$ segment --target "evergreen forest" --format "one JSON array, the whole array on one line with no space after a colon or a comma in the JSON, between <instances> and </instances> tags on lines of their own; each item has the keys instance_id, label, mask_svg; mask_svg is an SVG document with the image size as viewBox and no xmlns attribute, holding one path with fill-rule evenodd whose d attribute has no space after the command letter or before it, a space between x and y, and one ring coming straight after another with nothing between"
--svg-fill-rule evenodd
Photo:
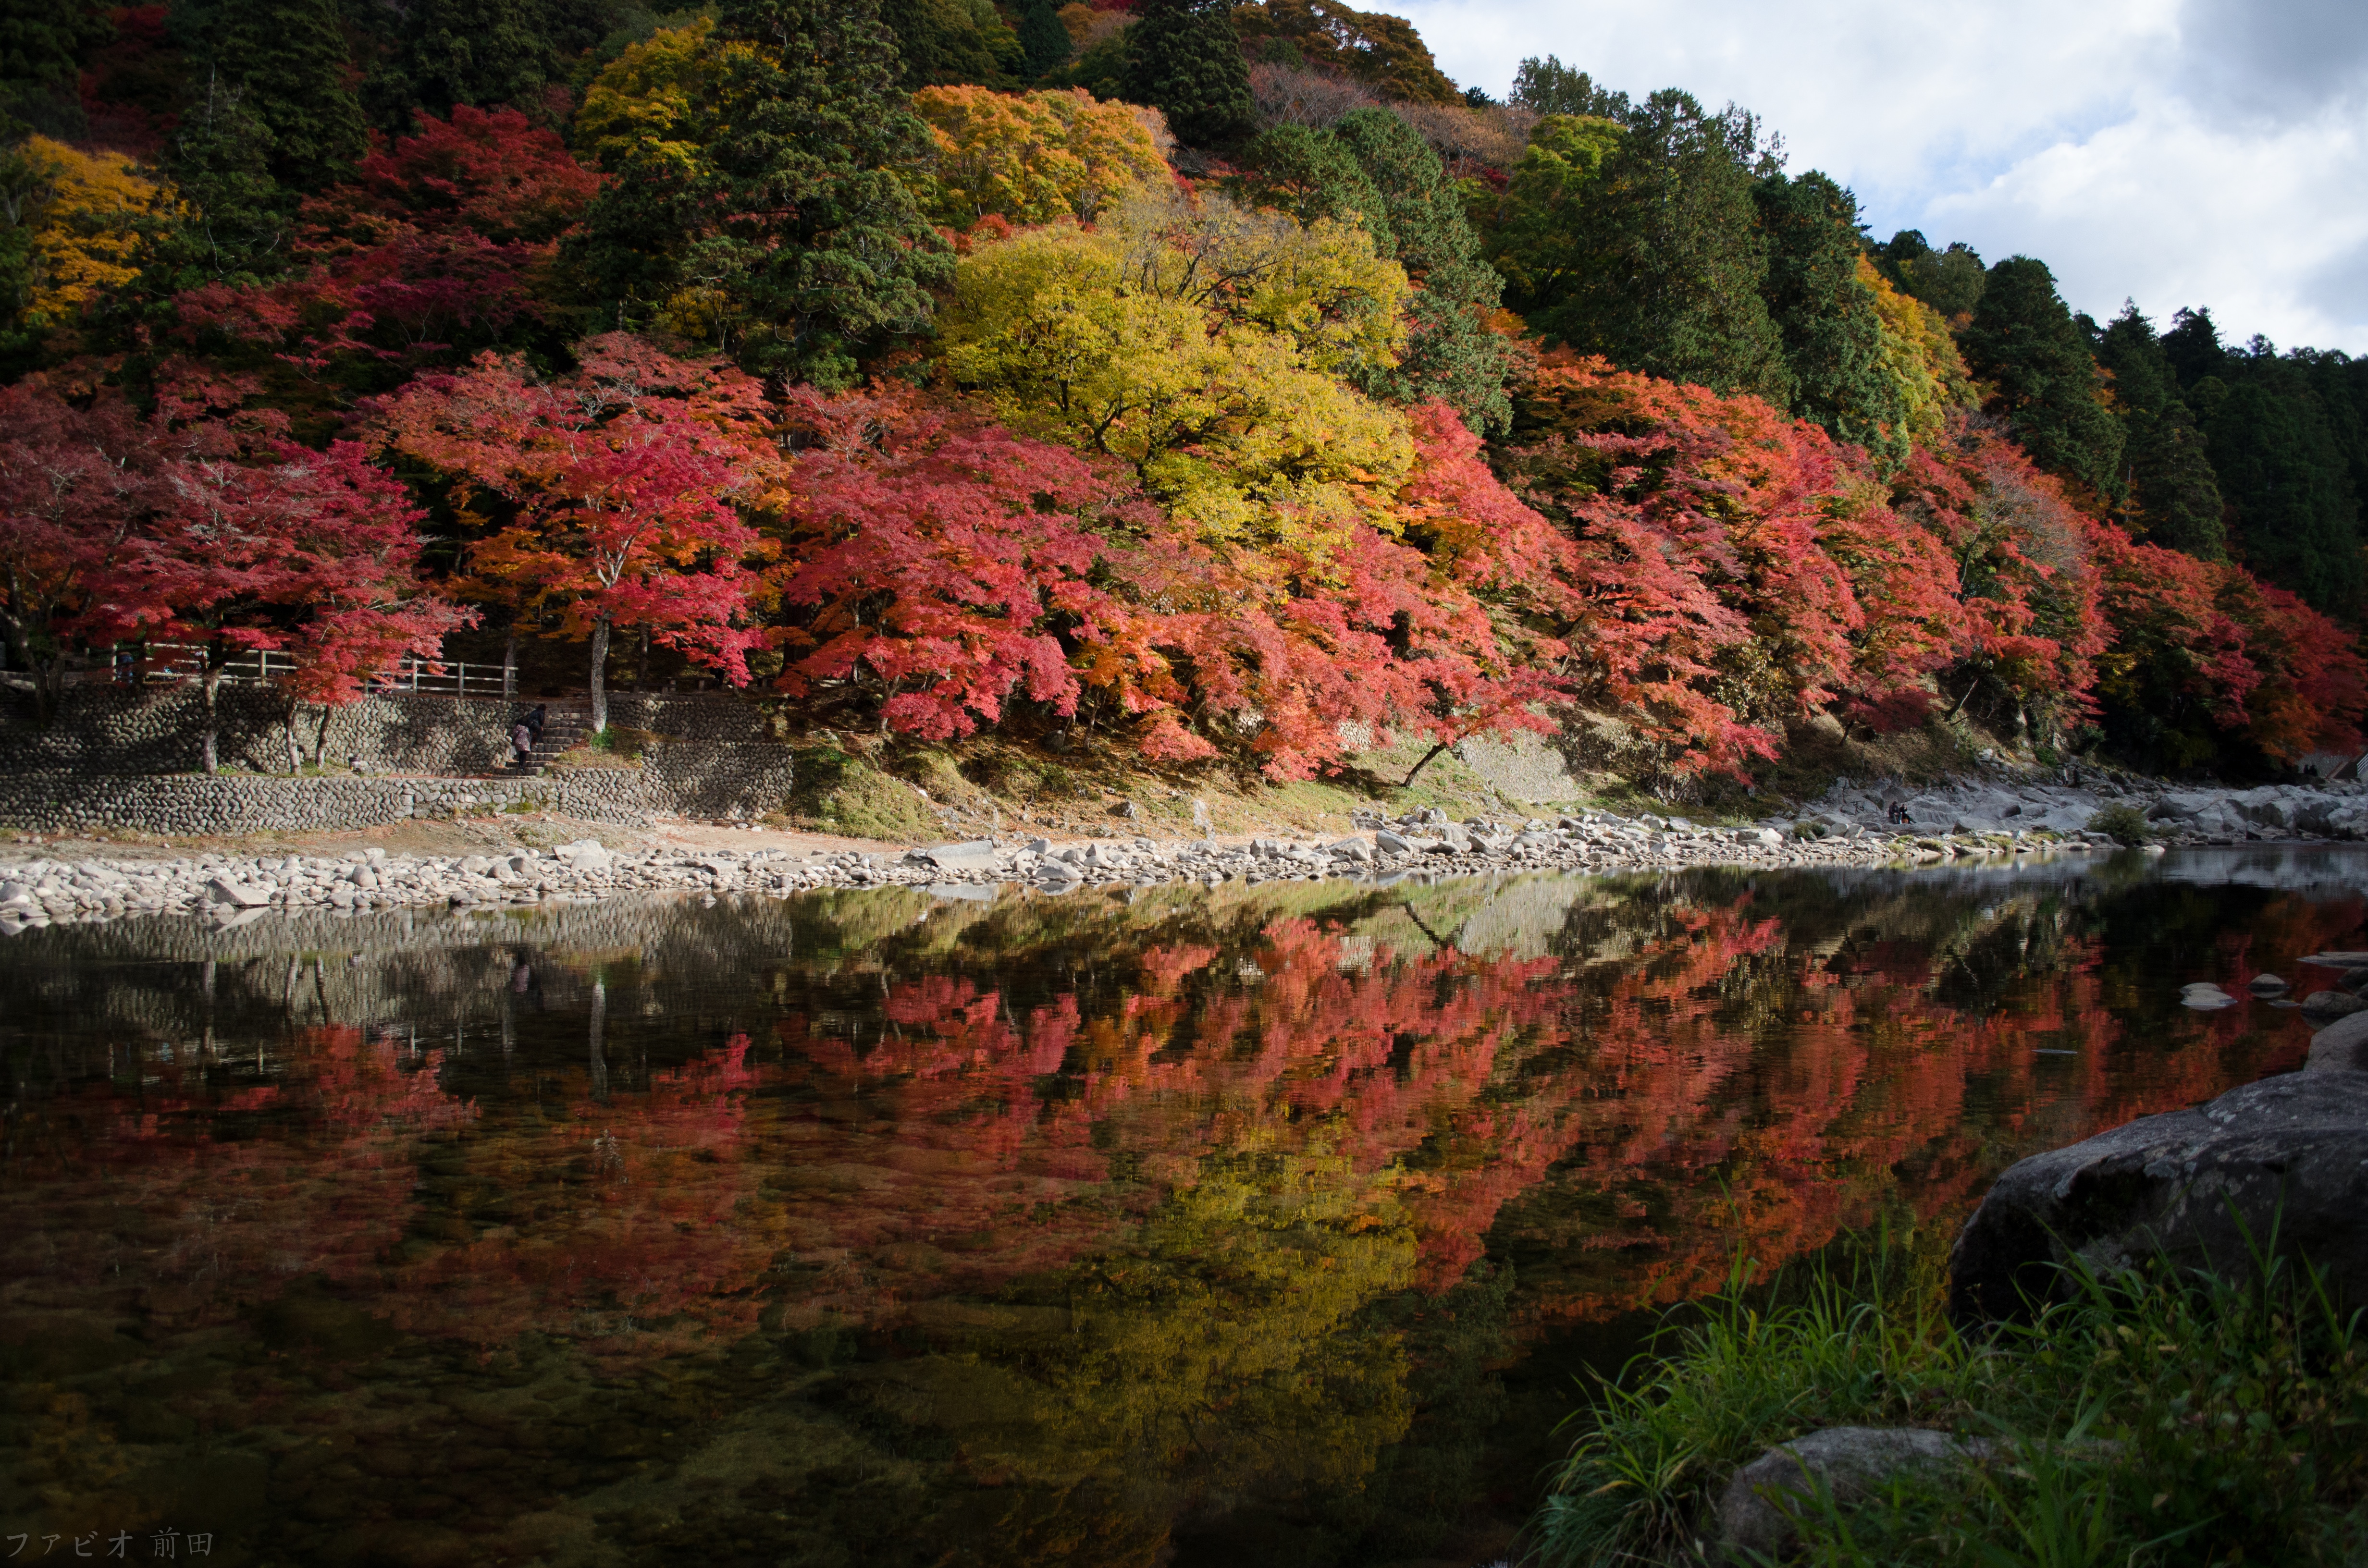
<instances>
[{"instance_id":1,"label":"evergreen forest","mask_svg":"<svg viewBox=\"0 0 2368 1568\"><path fill-rule=\"evenodd\" d=\"M1776 127L1671 87L1634 97L1548 55L1525 61L1503 102L1450 81L1407 22L1328 0L732 0L662 15L633 0L0 0L0 628L11 678L46 707L71 668L156 643L201 649L208 679L259 649L283 654L292 699L343 702L400 658L566 659L579 687L690 677L765 694L794 731L1098 747L1148 767L1298 780L1337 769L1376 737L1422 744L1574 727L1638 778L1748 779L1805 723L1873 738L1967 717L2021 754L2259 778L2362 741L2368 361L2225 336L2206 301L2133 301L2103 323L2069 307L2044 259L1867 228L1850 188L1787 160Z\"/></svg>"}]
</instances>

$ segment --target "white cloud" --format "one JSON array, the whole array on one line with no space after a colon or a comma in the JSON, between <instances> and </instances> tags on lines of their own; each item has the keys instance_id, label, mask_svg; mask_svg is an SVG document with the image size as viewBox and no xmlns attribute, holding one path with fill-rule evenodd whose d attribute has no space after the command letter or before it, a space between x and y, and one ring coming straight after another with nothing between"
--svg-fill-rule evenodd
<instances>
[{"instance_id":1,"label":"white cloud","mask_svg":"<svg viewBox=\"0 0 2368 1568\"><path fill-rule=\"evenodd\" d=\"M1927 231L1965 236L1990 258L2018 251L2048 260L2067 300L2102 318L2128 296L2159 319L2180 305L2209 304L2226 336L2240 339L2259 331L2285 348L2304 345L2368 352L2368 298L2359 292L2368 252L2368 116L2340 101L2293 124L2234 130L2210 123L2185 99L2143 101L2130 118L2079 142L2064 142L2019 161L1981 187L1939 196L1928 205Z\"/></svg>"},{"instance_id":2,"label":"white cloud","mask_svg":"<svg viewBox=\"0 0 2368 1568\"><path fill-rule=\"evenodd\" d=\"M2368 7L2354 0L1998 0L1983 6L1902 0L1805 0L1778 7L1748 0L1412 0L1404 6L1451 75L1501 95L1521 56L1550 53L1632 95L1678 85L1713 106L1733 99L1784 135L1794 171L1821 167L1855 188L1877 236L1916 226L1937 244L1963 238L1992 260L2021 252L2048 262L2075 307L2108 316L2126 295L2160 321L2180 305L2209 304L2226 335L2368 352Z\"/></svg>"}]
</instances>

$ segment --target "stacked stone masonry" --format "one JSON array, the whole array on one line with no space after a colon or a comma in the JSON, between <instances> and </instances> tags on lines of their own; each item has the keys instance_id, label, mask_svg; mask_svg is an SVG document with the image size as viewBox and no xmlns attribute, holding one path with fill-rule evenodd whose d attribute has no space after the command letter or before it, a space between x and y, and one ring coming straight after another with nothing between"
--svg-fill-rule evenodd
<instances>
[{"instance_id":1,"label":"stacked stone masonry","mask_svg":"<svg viewBox=\"0 0 2368 1568\"><path fill-rule=\"evenodd\" d=\"M0 710L0 824L50 830L105 829L184 835L363 828L412 817L490 810L550 811L589 820L643 824L658 815L723 817L779 809L791 781L788 748L767 740L763 710L739 698L622 694L611 700L611 722L661 736L637 767L552 770L532 778L490 778L508 760L508 726L531 704L398 693L371 697L331 711L323 760L333 772L299 778L287 773L289 707L276 691L227 687L218 696L218 751L225 774L200 775L202 706L195 687L71 688L49 725L39 725L27 703ZM297 742L309 761L321 710L297 713Z\"/></svg>"}]
</instances>

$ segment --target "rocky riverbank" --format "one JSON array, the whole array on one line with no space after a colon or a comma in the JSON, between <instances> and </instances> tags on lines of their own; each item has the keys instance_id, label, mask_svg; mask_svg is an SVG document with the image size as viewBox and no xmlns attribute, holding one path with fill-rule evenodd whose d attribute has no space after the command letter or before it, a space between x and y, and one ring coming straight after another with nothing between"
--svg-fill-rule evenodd
<instances>
[{"instance_id":1,"label":"rocky riverbank","mask_svg":"<svg viewBox=\"0 0 2368 1568\"><path fill-rule=\"evenodd\" d=\"M2182 787L2153 779L2112 775L2058 777L2009 781L1970 778L1930 789L1839 782L1801 814L1801 820L1825 831L1916 829L1925 834L1988 835L2026 833L2084 834L2100 811L2122 805L2144 814L2157 843L2185 845L2229 845L2242 842L2305 839L2361 840L2368 837L2368 784L2343 782L2263 786L2241 790Z\"/></svg>"},{"instance_id":2,"label":"rocky riverbank","mask_svg":"<svg viewBox=\"0 0 2368 1568\"><path fill-rule=\"evenodd\" d=\"M545 850L525 846L468 855L403 855L370 846L333 854L202 855L178 858L40 858L0 863L0 932L58 920L102 920L140 914L202 914L228 923L276 908L350 911L434 904L518 904L664 891L789 893L818 889L898 885L953 889L1019 882L1050 893L1106 885L1359 878L1387 883L1416 875L1558 870L1606 873L1725 864L1760 867L1877 865L2111 847L2041 831L1931 835L1879 833L1823 821L1734 828L1701 826L1683 819L1592 812L1550 820L1450 822L1435 808L1335 837L1169 840L1113 836L1067 842L1010 836L887 849L609 847L590 837Z\"/></svg>"}]
</instances>

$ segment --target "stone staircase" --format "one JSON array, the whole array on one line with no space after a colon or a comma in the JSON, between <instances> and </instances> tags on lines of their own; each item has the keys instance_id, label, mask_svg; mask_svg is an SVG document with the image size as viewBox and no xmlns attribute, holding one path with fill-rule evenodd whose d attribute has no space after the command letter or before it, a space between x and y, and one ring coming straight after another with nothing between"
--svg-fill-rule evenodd
<instances>
[{"instance_id":1,"label":"stone staircase","mask_svg":"<svg viewBox=\"0 0 2368 1568\"><path fill-rule=\"evenodd\" d=\"M529 757L497 770L495 777L520 777L540 775L558 755L584 744L592 732L588 704L581 707L547 704L544 727Z\"/></svg>"}]
</instances>

